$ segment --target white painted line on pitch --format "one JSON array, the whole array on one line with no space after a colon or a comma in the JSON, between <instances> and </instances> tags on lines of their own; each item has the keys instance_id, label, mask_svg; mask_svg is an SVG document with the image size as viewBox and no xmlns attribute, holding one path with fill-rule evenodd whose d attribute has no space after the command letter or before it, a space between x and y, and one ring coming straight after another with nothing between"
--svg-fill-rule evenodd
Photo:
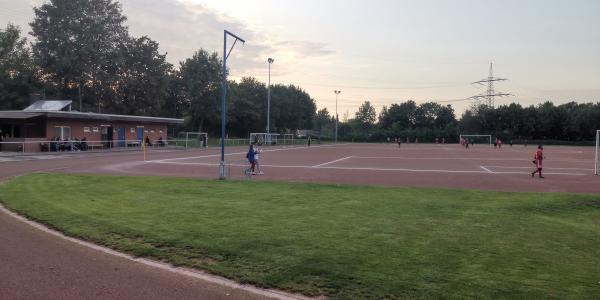
<instances>
[{"instance_id":1,"label":"white painted line on pitch","mask_svg":"<svg viewBox=\"0 0 600 300\"><path fill-rule=\"evenodd\" d=\"M339 146L348 145L346 144L334 144L332 145L324 145L307 147L307 146L290 147L284 148L272 149L262 150L262 152L269 152L286 151L302 149L308 149ZM146 161L149 162L165 162L177 160L195 159L202 158L216 157L220 157L220 153L215 154L206 155L198 156L192 156L188 157L172 158L156 160ZM243 151L245 152L225 153L225 156L238 155L247 153L247 151Z\"/></svg>"},{"instance_id":2,"label":"white painted line on pitch","mask_svg":"<svg viewBox=\"0 0 600 300\"><path fill-rule=\"evenodd\" d=\"M489 173L494 173L494 172L483 166L481 166L479 167Z\"/></svg>"},{"instance_id":3,"label":"white painted line on pitch","mask_svg":"<svg viewBox=\"0 0 600 300\"><path fill-rule=\"evenodd\" d=\"M530 167L518 166L486 166L487 168L491 168L510 169L534 169L534 166ZM551 167L544 167L544 169L563 170L570 170L589 171L594 171L594 169L579 168Z\"/></svg>"},{"instance_id":4,"label":"white painted line on pitch","mask_svg":"<svg viewBox=\"0 0 600 300\"><path fill-rule=\"evenodd\" d=\"M527 161L531 162L531 159L527 158L492 158L470 157L417 157L395 156L384 156L380 157L376 156L353 156L354 158L359 159L388 159L421 160L469 160L492 161ZM552 162L574 162L589 161L585 159L567 159L559 160L553 159Z\"/></svg>"},{"instance_id":5,"label":"white painted line on pitch","mask_svg":"<svg viewBox=\"0 0 600 300\"><path fill-rule=\"evenodd\" d=\"M323 167L324 166L328 165L345 160L351 158L352 158L352 156L348 156L346 157L331 161L316 165L313 166L313 168Z\"/></svg>"},{"instance_id":6,"label":"white painted line on pitch","mask_svg":"<svg viewBox=\"0 0 600 300\"><path fill-rule=\"evenodd\" d=\"M488 174L531 174L527 172L509 171L494 171L474 170L456 170L434 169L418 169L396 168L381 168L359 167L340 167L328 166L318 167L302 165L275 165L261 164L261 167L282 168L293 168L316 169L326 169L357 171L389 171L406 172L429 173L443 173ZM151 163L180 165L199 166L219 166L219 163L193 163L173 162L151 161ZM544 174L551 175L560 175L579 176L588 175L583 173L571 173L549 172L544 172ZM249 164L230 164L230 166L239 167L247 167Z\"/></svg>"},{"instance_id":7,"label":"white painted line on pitch","mask_svg":"<svg viewBox=\"0 0 600 300\"><path fill-rule=\"evenodd\" d=\"M51 229L42 224L30 220L7 209L4 205L0 204L0 211L18 220L44 232L74 243L84 247L90 248L100 252L115 256L134 262L166 271L198 279L212 283L217 284L231 288L243 290L259 295L281 299L312 299L312 298L271 289L264 289L245 284L241 284L229 279L210 274L200 270L182 267L177 267L170 264L145 258L140 258L89 242L79 239L67 236L57 230Z\"/></svg>"}]
</instances>

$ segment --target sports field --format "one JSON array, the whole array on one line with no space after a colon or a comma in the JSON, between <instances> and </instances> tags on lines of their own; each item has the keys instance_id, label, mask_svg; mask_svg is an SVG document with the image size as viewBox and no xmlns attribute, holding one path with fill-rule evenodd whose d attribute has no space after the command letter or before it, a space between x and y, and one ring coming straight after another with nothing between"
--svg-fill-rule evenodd
<instances>
[{"instance_id":1,"label":"sports field","mask_svg":"<svg viewBox=\"0 0 600 300\"><path fill-rule=\"evenodd\" d=\"M401 188L237 181L223 181L153 177L128 177L44 174L34 174L18 178L0 187L0 201L15 211L74 236L138 255L202 269L246 283L336 299L428 298L593 298L600 293L599 271L600 261L600 203L597 196L554 193L515 193L441 189Z\"/></svg>"},{"instance_id":2,"label":"sports field","mask_svg":"<svg viewBox=\"0 0 600 300\"><path fill-rule=\"evenodd\" d=\"M253 178L257 180L300 181L327 183L370 184L393 186L447 187L519 191L600 192L599 178L593 175L594 161L593 147L573 147L551 146L545 147L544 174L546 178L541 180L530 178L533 167L532 160L535 146L525 147L521 145L512 147L505 146L501 149L495 149L486 145L478 145L469 149L453 144L403 144L400 149L396 144L332 144L326 145L265 148L260 159L261 165L266 175ZM164 174L190 176L216 177L220 156L217 148L204 152L197 152L174 156L150 155L147 162L134 162L123 165L115 165L113 171L143 175ZM228 148L226 159L230 165L230 177L238 179L244 178L243 170L248 167L245 156L247 149L243 147Z\"/></svg>"},{"instance_id":3,"label":"sports field","mask_svg":"<svg viewBox=\"0 0 600 300\"><path fill-rule=\"evenodd\" d=\"M145 161L141 152L109 153L66 153L55 155L5 156L0 159L0 179L14 178L0 188L0 201L12 210L71 235L132 254L204 270L241 282L313 296L325 296L337 299L374 298L592 298L599 293L600 221L600 177L593 175L593 149L588 147L545 147L544 179L531 178L533 147L516 146L499 149L482 145L466 149L458 145L414 144L347 144L265 147L260 156L263 175L246 178L244 174L246 147L227 147L226 158L231 180L218 182L219 149L195 150L152 150Z\"/></svg>"}]
</instances>

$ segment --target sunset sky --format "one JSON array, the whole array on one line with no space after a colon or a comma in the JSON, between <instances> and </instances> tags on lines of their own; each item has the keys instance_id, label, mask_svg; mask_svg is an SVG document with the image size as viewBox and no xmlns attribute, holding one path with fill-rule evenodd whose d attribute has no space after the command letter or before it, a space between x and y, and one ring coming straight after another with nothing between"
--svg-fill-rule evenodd
<instances>
[{"instance_id":1,"label":"sunset sky","mask_svg":"<svg viewBox=\"0 0 600 300\"><path fill-rule=\"evenodd\" d=\"M515 102L528 105L550 100L558 104L569 101L600 102L600 1L459 1L430 1L268 0L121 0L130 32L134 36L146 35L159 42L169 61L176 65L200 48L222 53L224 28L248 40L245 45L236 46L228 61L231 77L253 76L267 82L267 57L274 57L271 76L272 83L299 85L314 97L319 108L326 107L332 113L335 108L334 90L340 90L338 111L341 117L347 111L351 117L362 101L369 100L380 110L382 106L413 99L417 102L432 101L453 105L459 115L471 103L462 99L481 93L483 88L469 84L487 76L489 63L494 62L494 74L510 80L497 85L497 90L512 93L516 97L497 99L496 104ZM33 19L32 7L44 2L39 0L0 0L0 26L5 27L8 22L21 26L25 33L29 31L27 23Z\"/></svg>"}]
</instances>

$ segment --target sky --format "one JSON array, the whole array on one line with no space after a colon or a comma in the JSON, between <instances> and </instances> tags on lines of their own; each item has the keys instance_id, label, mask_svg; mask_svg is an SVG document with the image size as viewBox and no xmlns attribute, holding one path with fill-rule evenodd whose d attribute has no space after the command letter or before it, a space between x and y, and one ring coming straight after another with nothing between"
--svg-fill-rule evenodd
<instances>
[{"instance_id":1,"label":"sky","mask_svg":"<svg viewBox=\"0 0 600 300\"><path fill-rule=\"evenodd\" d=\"M335 112L335 90L341 90L338 100L338 113L342 119L345 113L352 117L362 102L368 100L380 111L381 107L409 100L419 103L430 101L453 105L458 116L472 103L464 99L485 92L483 87L471 84L488 76L489 66L493 61L494 75L508 80L497 84L495 90L515 94L511 97L496 98L496 105L516 102L526 106L549 100L557 104L570 101L585 102L600 102L600 1L592 0L518 0L495 1L483 0L371 0L120 0L132 36L146 35L160 43L161 51L167 53L167 59L176 66L200 48L223 55L223 29L228 30L245 39L246 43L236 45L227 61L231 79L239 80L242 76L253 76L266 83L268 79L268 57L275 58L271 68L271 84L297 84L315 98L318 109L326 107L331 114ZM40 5L45 0L0 0L0 26L4 27L8 22L21 26L24 32L29 32L28 22L33 18L32 7Z\"/></svg>"}]
</instances>

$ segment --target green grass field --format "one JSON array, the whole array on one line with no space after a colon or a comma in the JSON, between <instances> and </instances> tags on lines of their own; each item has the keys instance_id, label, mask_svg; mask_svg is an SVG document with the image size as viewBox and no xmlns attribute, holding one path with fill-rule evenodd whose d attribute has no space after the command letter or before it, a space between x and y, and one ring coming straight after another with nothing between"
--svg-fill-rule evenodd
<instances>
[{"instance_id":1,"label":"green grass field","mask_svg":"<svg viewBox=\"0 0 600 300\"><path fill-rule=\"evenodd\" d=\"M149 177L124 177L42 174L34 174L17 178L0 187L0 201L13 210L71 235L134 254L198 268L243 282L312 295L322 295L343 299L372 298L593 298L600 296L600 196L540 193L509 193L462 190L402 188L205 180Z\"/></svg>"}]
</instances>

